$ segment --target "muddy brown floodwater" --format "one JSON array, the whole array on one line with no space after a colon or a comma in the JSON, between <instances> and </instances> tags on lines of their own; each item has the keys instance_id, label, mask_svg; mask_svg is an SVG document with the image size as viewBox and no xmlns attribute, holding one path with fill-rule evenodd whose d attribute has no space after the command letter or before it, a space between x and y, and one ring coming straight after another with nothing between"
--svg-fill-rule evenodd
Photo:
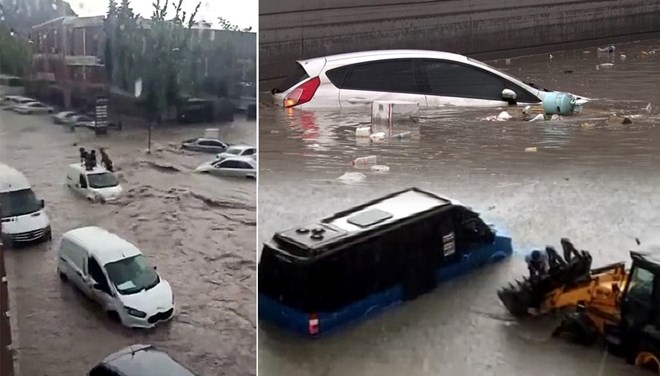
<instances>
[{"instance_id":1,"label":"muddy brown floodwater","mask_svg":"<svg viewBox=\"0 0 660 376\"><path fill-rule=\"evenodd\" d=\"M481 110L450 108L423 111L416 132L420 137L374 143L355 142L355 126L369 123L369 109L330 112L286 111L263 105L260 110L260 149L259 236L260 244L278 230L303 223L399 189L416 186L447 195L468 204L512 236L516 252L510 260L440 286L437 290L401 307L315 342L295 337L259 322L259 375L527 375L536 374L564 376L646 375L597 348L581 348L550 338L554 318L519 323L510 319L495 295L498 287L527 271L522 256L532 248L552 244L559 247L560 237L570 237L579 248L591 251L596 265L629 259L628 250L635 248L635 236L645 243L658 241L660 186L660 54L641 56L640 51L660 48L660 39L617 45L616 55L599 55L594 48L539 55L488 63L517 77L554 90L567 91L593 98L582 114L544 122L485 122L478 119L499 113L502 109ZM354 171L349 163L358 156L378 155L379 162L392 168L387 174L364 171L365 181L346 184L336 179L346 172ZM633 124L623 125L606 122L610 112L633 116ZM595 69L601 63L613 63L613 67ZM644 110L649 102L654 106L650 114ZM524 152L527 147L536 147L538 152Z\"/></svg>"},{"instance_id":2,"label":"muddy brown floodwater","mask_svg":"<svg viewBox=\"0 0 660 376\"><path fill-rule=\"evenodd\" d=\"M205 126L179 126L153 130L153 154L146 155L147 132L127 126L120 132L112 131L106 137L95 137L91 131L80 129L73 133L51 122L47 116L24 116L0 110L0 160L24 172L39 197L45 199L54 232L52 243L6 252L9 283L17 335L19 376L55 376L86 375L90 368L106 356L129 344L142 343L154 344L201 376L255 374L256 327L255 278L256 185L254 180L195 175L192 171L202 162L211 159L213 155L177 151L176 147L182 140L203 135ZM69 285L59 281L56 271L56 248L62 233L86 225L98 225L122 236L140 248L172 286L177 313L172 321L150 330L129 330L105 317L102 312ZM65 185L65 166L78 161L78 146L89 148L107 147L127 195L116 204L93 204L73 194ZM231 143L256 143L256 122L237 121L220 127L222 138Z\"/></svg>"}]
</instances>

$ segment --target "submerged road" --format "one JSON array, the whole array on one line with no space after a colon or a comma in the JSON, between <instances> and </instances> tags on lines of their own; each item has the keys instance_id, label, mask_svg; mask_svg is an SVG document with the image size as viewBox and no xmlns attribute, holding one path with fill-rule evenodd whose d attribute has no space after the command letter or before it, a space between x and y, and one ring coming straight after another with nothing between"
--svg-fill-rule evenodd
<instances>
[{"instance_id":1,"label":"submerged road","mask_svg":"<svg viewBox=\"0 0 660 376\"><path fill-rule=\"evenodd\" d=\"M496 297L496 289L527 271L522 257L533 248L551 244L559 247L560 237L570 237L578 248L591 251L595 266L629 259L629 250L635 248L635 236L645 243L660 240L657 231L660 215L656 203L660 202L660 89L660 54L643 55L639 52L660 48L660 39L617 45L616 54L596 54L596 47L514 59L488 63L514 76L548 88L580 94L594 99L581 114L549 122L487 122L479 119L499 113L502 109L471 110L455 108L423 110L415 138L375 143L357 141L354 135L356 124L369 124L369 110L335 111L287 111L262 104L260 116L259 244L276 232L324 216L399 189L415 186L447 195L469 205L513 237L516 252L510 260L440 286L437 290L390 312L317 341L300 340L267 325L259 327L259 375L470 375L508 375L605 376L646 374L595 348L582 348L550 338L555 319L514 322ZM366 180L348 185L337 180L343 173L355 171L350 164L354 158L377 154L380 163L391 167L389 174L362 171ZM632 117L633 124L623 125L606 121L611 112ZM614 63L610 68L596 67L603 63ZM536 147L537 152L524 152L527 147ZM653 105L650 113L645 110L649 102Z\"/></svg>"},{"instance_id":2,"label":"submerged road","mask_svg":"<svg viewBox=\"0 0 660 376\"><path fill-rule=\"evenodd\" d=\"M54 125L47 116L25 116L0 110L0 160L22 171L30 181L38 197L45 199L53 230L53 243L6 251L8 277L17 334L19 376L57 376L84 375L101 359L127 345L138 343L154 344L200 376L255 375L256 326L254 237L256 229L255 181L245 179L227 179L193 174L194 167L214 156L179 152L176 148L182 140L203 135L205 126L179 126L154 130L153 154L146 155L147 132L127 126L121 133L113 131L106 137L95 137L91 131L79 129L72 133L62 126ZM172 286L177 313L172 321L151 330L129 330L109 320L100 309L67 284L60 282L56 272L56 252L62 232L87 225L97 225L116 233L136 245ZM91 203L75 195L65 186L66 166L79 160L77 151L80 146L91 148L106 147L113 161L121 183L127 193L119 202L107 205ZM255 122L237 121L220 127L222 137L229 142L256 142Z\"/></svg>"}]
</instances>

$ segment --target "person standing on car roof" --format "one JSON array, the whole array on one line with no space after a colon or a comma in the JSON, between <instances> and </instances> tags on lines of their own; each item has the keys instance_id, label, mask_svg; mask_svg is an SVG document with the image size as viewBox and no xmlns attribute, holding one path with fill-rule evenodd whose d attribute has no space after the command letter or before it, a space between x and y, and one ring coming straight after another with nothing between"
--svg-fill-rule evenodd
<instances>
[{"instance_id":1,"label":"person standing on car roof","mask_svg":"<svg viewBox=\"0 0 660 376\"><path fill-rule=\"evenodd\" d=\"M88 153L85 165L86 170L90 171L94 169L94 166L95 168L97 164L96 151L92 149L90 153Z\"/></svg>"},{"instance_id":2,"label":"person standing on car roof","mask_svg":"<svg viewBox=\"0 0 660 376\"><path fill-rule=\"evenodd\" d=\"M80 160L81 164L85 164L87 160L88 156L88 153L84 147L80 147L79 150Z\"/></svg>"},{"instance_id":3,"label":"person standing on car roof","mask_svg":"<svg viewBox=\"0 0 660 376\"><path fill-rule=\"evenodd\" d=\"M105 148L100 148L101 162L108 171L113 172L113 164L111 160L105 150Z\"/></svg>"}]
</instances>

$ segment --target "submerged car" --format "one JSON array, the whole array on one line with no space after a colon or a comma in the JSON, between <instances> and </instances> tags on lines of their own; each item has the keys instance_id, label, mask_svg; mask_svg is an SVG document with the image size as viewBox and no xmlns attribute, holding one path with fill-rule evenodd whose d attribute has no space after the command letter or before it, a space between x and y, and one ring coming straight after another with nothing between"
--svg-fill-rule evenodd
<instances>
[{"instance_id":1,"label":"submerged car","mask_svg":"<svg viewBox=\"0 0 660 376\"><path fill-rule=\"evenodd\" d=\"M258 317L304 336L316 337L340 328L350 323L370 317L391 307L413 299L432 290L442 282L476 270L480 267L503 260L512 254L512 241L483 220L478 213L454 200L415 188L409 188L334 214L318 221L311 222L277 233L264 244L258 268Z\"/></svg>"},{"instance_id":2,"label":"submerged car","mask_svg":"<svg viewBox=\"0 0 660 376\"><path fill-rule=\"evenodd\" d=\"M415 50L383 50L342 54L297 61L292 73L280 84L272 90L274 104L285 107L322 108L334 108L369 105L375 101L404 101L430 107L447 105L495 107L511 104L529 104L542 102L547 90L530 83L525 83L486 64L465 56L446 52ZM585 99L578 97L578 101Z\"/></svg>"},{"instance_id":3,"label":"submerged car","mask_svg":"<svg viewBox=\"0 0 660 376\"><path fill-rule=\"evenodd\" d=\"M169 321L174 316L174 304L171 286L166 280L162 279L139 249L124 239L99 227L89 226L68 231L63 235L58 252L57 272L63 281L67 281L101 306L110 318L117 320L127 327L150 328L161 322Z\"/></svg>"},{"instance_id":4,"label":"submerged car","mask_svg":"<svg viewBox=\"0 0 660 376\"><path fill-rule=\"evenodd\" d=\"M13 107L13 111L22 114L30 115L31 114L40 114L51 113L55 110L53 108L44 104L40 102L30 102L26 103L18 104Z\"/></svg>"},{"instance_id":5,"label":"submerged car","mask_svg":"<svg viewBox=\"0 0 660 376\"><path fill-rule=\"evenodd\" d=\"M114 174L103 167L97 166L90 170L86 170L82 163L75 163L68 166L66 179L68 187L89 200L93 202L107 202L115 200L122 194L123 190L117 178Z\"/></svg>"},{"instance_id":6,"label":"submerged car","mask_svg":"<svg viewBox=\"0 0 660 376\"><path fill-rule=\"evenodd\" d=\"M13 110L18 106L19 106L34 102L39 102L36 100L31 98L19 96L9 96L5 98L5 102L8 106L3 109L6 110Z\"/></svg>"},{"instance_id":7,"label":"submerged car","mask_svg":"<svg viewBox=\"0 0 660 376\"><path fill-rule=\"evenodd\" d=\"M91 370L89 371L88 376L197 376L173 359L166 353L151 345L136 344L125 348L108 356Z\"/></svg>"},{"instance_id":8,"label":"submerged car","mask_svg":"<svg viewBox=\"0 0 660 376\"><path fill-rule=\"evenodd\" d=\"M83 127L87 128L92 129L96 128L96 123L94 119L86 115L76 115L72 117L68 123L70 126L79 127Z\"/></svg>"},{"instance_id":9,"label":"submerged car","mask_svg":"<svg viewBox=\"0 0 660 376\"><path fill-rule=\"evenodd\" d=\"M208 153L221 153L228 149L228 145L227 144L217 139L211 138L198 137L198 138L189 139L182 142L181 147L183 149Z\"/></svg>"},{"instance_id":10,"label":"submerged car","mask_svg":"<svg viewBox=\"0 0 660 376\"><path fill-rule=\"evenodd\" d=\"M63 124L68 124L72 117L78 115L76 112L72 111L65 111L52 115L52 117L53 123L62 125Z\"/></svg>"},{"instance_id":11,"label":"submerged car","mask_svg":"<svg viewBox=\"0 0 660 376\"><path fill-rule=\"evenodd\" d=\"M227 150L223 152L216 155L216 160L221 160L233 157L240 156L248 156L256 159L256 154L257 150L255 147L246 145L232 145L227 148Z\"/></svg>"},{"instance_id":12,"label":"submerged car","mask_svg":"<svg viewBox=\"0 0 660 376\"><path fill-rule=\"evenodd\" d=\"M228 176L239 177L256 178L257 174L257 162L251 157L246 156L242 157L232 157L219 160L215 160L203 164L196 168L196 172L202 173L206 173L219 176Z\"/></svg>"}]
</instances>

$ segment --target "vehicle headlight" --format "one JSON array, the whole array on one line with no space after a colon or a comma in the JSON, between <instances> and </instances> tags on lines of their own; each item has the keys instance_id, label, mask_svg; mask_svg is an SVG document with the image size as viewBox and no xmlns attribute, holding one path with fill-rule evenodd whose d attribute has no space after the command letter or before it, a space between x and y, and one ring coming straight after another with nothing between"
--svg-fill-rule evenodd
<instances>
[{"instance_id":1,"label":"vehicle headlight","mask_svg":"<svg viewBox=\"0 0 660 376\"><path fill-rule=\"evenodd\" d=\"M146 317L146 313L142 311L129 307L125 307L126 310L128 314L139 318L144 318Z\"/></svg>"}]
</instances>

